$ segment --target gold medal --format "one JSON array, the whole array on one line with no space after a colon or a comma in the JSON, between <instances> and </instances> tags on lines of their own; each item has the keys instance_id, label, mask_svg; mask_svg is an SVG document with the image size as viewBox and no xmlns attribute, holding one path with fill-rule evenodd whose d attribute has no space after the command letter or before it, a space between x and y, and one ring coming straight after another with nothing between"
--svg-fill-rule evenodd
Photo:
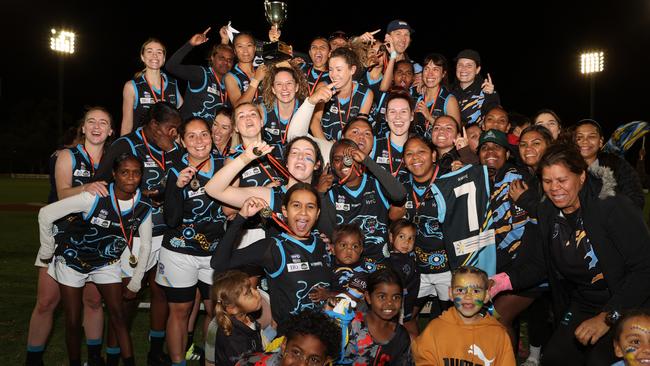
<instances>
[{"instance_id":1,"label":"gold medal","mask_svg":"<svg viewBox=\"0 0 650 366\"><path fill-rule=\"evenodd\" d=\"M193 191L197 191L200 187L200 183L199 181L195 176L190 182L190 187Z\"/></svg>"},{"instance_id":2,"label":"gold medal","mask_svg":"<svg viewBox=\"0 0 650 366\"><path fill-rule=\"evenodd\" d=\"M136 255L131 254L129 257L128 261L130 266L133 268L135 268L136 267L138 263L138 259L134 256Z\"/></svg>"},{"instance_id":3,"label":"gold medal","mask_svg":"<svg viewBox=\"0 0 650 366\"><path fill-rule=\"evenodd\" d=\"M257 156L261 156L262 155L262 151L257 147L254 147L253 149L253 153Z\"/></svg>"},{"instance_id":4,"label":"gold medal","mask_svg":"<svg viewBox=\"0 0 650 366\"><path fill-rule=\"evenodd\" d=\"M260 212L260 216L264 218L269 218L273 215L273 211L269 206L265 206Z\"/></svg>"}]
</instances>

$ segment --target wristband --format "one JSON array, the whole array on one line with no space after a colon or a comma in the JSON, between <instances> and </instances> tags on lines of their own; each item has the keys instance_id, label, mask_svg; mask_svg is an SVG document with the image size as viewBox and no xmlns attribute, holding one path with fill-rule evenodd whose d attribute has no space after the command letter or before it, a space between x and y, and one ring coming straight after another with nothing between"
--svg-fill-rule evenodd
<instances>
[{"instance_id":1,"label":"wristband","mask_svg":"<svg viewBox=\"0 0 650 366\"><path fill-rule=\"evenodd\" d=\"M390 59L393 60L395 60L396 59L398 55L396 51L394 50L392 51L391 51L390 55Z\"/></svg>"},{"instance_id":2,"label":"wristband","mask_svg":"<svg viewBox=\"0 0 650 366\"><path fill-rule=\"evenodd\" d=\"M512 290L512 285L509 277L507 273L502 272L495 275L490 278L494 283L489 289L489 293L491 298L493 298L499 293L503 291Z\"/></svg>"}]
</instances>

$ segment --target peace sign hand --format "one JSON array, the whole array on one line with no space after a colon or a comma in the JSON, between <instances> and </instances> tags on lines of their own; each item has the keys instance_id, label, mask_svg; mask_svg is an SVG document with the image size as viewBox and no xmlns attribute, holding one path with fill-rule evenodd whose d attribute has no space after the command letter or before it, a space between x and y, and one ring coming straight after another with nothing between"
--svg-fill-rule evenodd
<instances>
[{"instance_id":1,"label":"peace sign hand","mask_svg":"<svg viewBox=\"0 0 650 366\"><path fill-rule=\"evenodd\" d=\"M208 41L207 33L211 30L211 27L209 27L202 33L198 33L192 36L188 43L194 47L195 47L204 43Z\"/></svg>"},{"instance_id":2,"label":"peace sign hand","mask_svg":"<svg viewBox=\"0 0 650 366\"><path fill-rule=\"evenodd\" d=\"M492 81L490 74L488 72L487 77L484 81L481 87L483 92L486 94L493 94L495 90L495 87Z\"/></svg>"}]
</instances>

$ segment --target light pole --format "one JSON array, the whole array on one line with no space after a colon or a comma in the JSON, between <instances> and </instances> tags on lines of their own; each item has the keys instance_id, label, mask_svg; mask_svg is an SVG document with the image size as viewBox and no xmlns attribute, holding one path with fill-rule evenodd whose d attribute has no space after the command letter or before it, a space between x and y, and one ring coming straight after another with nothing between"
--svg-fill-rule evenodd
<instances>
[{"instance_id":1,"label":"light pole","mask_svg":"<svg viewBox=\"0 0 650 366\"><path fill-rule=\"evenodd\" d=\"M64 81L64 58L66 55L73 54L75 50L75 34L76 33L64 30L59 30L52 28L51 31L50 44L50 48L58 54L58 93L57 126L59 139L63 136L63 111Z\"/></svg>"},{"instance_id":2,"label":"light pole","mask_svg":"<svg viewBox=\"0 0 650 366\"><path fill-rule=\"evenodd\" d=\"M594 119L595 99L595 75L603 71L604 69L604 51L590 51L588 52L584 52L580 55L581 63L581 73L586 75L589 77L590 87L590 118Z\"/></svg>"}]
</instances>

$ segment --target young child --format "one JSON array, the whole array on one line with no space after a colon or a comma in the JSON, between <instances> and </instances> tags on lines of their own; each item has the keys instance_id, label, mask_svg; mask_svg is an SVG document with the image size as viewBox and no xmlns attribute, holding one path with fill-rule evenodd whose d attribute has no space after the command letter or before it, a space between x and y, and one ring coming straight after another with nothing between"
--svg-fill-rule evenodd
<instances>
[{"instance_id":1,"label":"young child","mask_svg":"<svg viewBox=\"0 0 650 366\"><path fill-rule=\"evenodd\" d=\"M366 288L366 278L371 269L364 265L361 260L361 256L363 249L363 234L357 225L349 224L344 224L336 227L332 234L332 240L331 251L334 257L332 263L332 275L333 273L332 285L330 289L320 288L310 294L310 298L314 301L324 301L328 298L343 294L358 305L363 301L363 294Z\"/></svg>"},{"instance_id":2,"label":"young child","mask_svg":"<svg viewBox=\"0 0 650 366\"><path fill-rule=\"evenodd\" d=\"M379 366L388 365L413 365L410 349L410 336L404 327L398 323L403 297L403 288L399 275L389 267L375 271L368 276L367 287L364 296L369 308L366 313L357 312L349 327L349 340L345 350L344 357L338 364L351 364L358 366L375 365Z\"/></svg>"},{"instance_id":3,"label":"young child","mask_svg":"<svg viewBox=\"0 0 650 366\"><path fill-rule=\"evenodd\" d=\"M636 310L625 313L616 324L614 330L614 350L617 357L623 357L623 359L611 366L631 366L642 365L650 363L650 310Z\"/></svg>"},{"instance_id":4,"label":"young child","mask_svg":"<svg viewBox=\"0 0 650 366\"><path fill-rule=\"evenodd\" d=\"M413 223L405 219L400 219L393 222L389 228L389 241L391 248L389 260L393 269L399 274L404 286L403 311L403 321L405 326L413 337L418 336L418 329L415 321L411 322L414 307L418 296L420 279L415 256L414 249L415 238L417 233L417 226Z\"/></svg>"},{"instance_id":5,"label":"young child","mask_svg":"<svg viewBox=\"0 0 650 366\"><path fill-rule=\"evenodd\" d=\"M218 324L215 345L215 365L234 365L244 353L262 351L262 339L259 325L249 314L259 311L262 305L262 300L259 292L252 284L247 273L235 270L231 270L215 276L211 297L215 304L215 317Z\"/></svg>"},{"instance_id":6,"label":"young child","mask_svg":"<svg viewBox=\"0 0 650 366\"><path fill-rule=\"evenodd\" d=\"M495 319L488 314L482 312L483 304L489 300L488 285L488 278L485 272L477 268L469 266L461 266L452 273L452 286L449 291L450 298L453 299L454 307L445 311L441 316L431 321L422 333L412 344L412 348L414 359L417 365L478 364L486 366L515 366L515 359L510 340L505 328Z\"/></svg>"},{"instance_id":7,"label":"young child","mask_svg":"<svg viewBox=\"0 0 650 366\"><path fill-rule=\"evenodd\" d=\"M291 316L289 320L280 325L280 334L285 337L281 347L281 352L269 353L256 353L243 356L236 365L240 366L279 366L304 364L309 365L323 365L328 364L338 356L340 351L341 333L339 328L334 321L321 312L305 308L302 312Z\"/></svg>"}]
</instances>

